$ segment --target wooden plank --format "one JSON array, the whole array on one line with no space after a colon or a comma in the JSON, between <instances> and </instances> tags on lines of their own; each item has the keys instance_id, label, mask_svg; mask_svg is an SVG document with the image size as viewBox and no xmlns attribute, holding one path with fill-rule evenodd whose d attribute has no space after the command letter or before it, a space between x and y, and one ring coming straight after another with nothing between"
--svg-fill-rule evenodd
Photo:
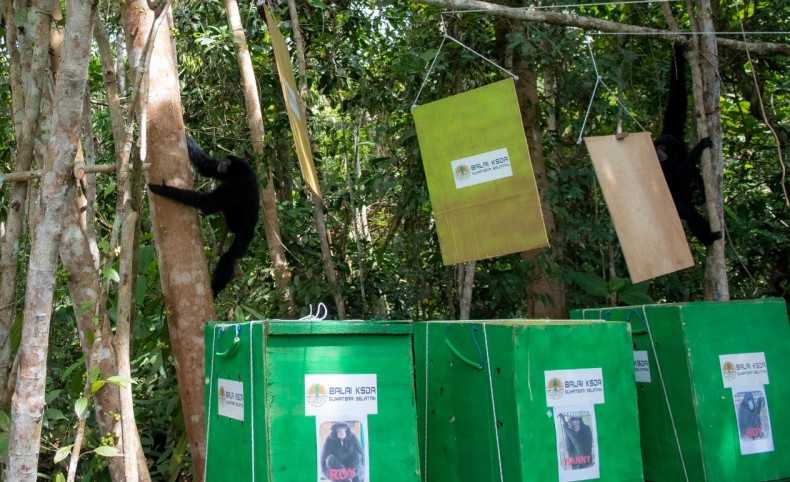
<instances>
[{"instance_id":1,"label":"wooden plank","mask_svg":"<svg viewBox=\"0 0 790 482\"><path fill-rule=\"evenodd\" d=\"M593 165L620 242L632 282L636 283L693 266L694 262L682 225L664 177L649 132L641 132L627 135L619 141L614 135L590 137L585 138L585 143L592 159Z\"/></svg>"}]
</instances>

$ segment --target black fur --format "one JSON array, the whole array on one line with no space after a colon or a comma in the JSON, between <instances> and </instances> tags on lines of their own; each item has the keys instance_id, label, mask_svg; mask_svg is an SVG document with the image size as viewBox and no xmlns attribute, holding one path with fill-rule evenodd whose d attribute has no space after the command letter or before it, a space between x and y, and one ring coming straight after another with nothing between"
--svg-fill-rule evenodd
<instances>
[{"instance_id":1,"label":"black fur","mask_svg":"<svg viewBox=\"0 0 790 482\"><path fill-rule=\"evenodd\" d=\"M720 232L711 232L708 221L699 213L694 202L694 194L702 192L703 186L700 170L700 159L704 149L712 147L711 138L704 138L689 152L685 139L685 128L688 105L688 97L686 85L686 63L684 55L684 48L680 45L676 45L674 51L674 60L670 71L669 90L662 131L658 139L654 142L661 166L680 218L686 221L690 230L707 247L722 236Z\"/></svg>"},{"instance_id":2,"label":"black fur","mask_svg":"<svg viewBox=\"0 0 790 482\"><path fill-rule=\"evenodd\" d=\"M255 171L245 159L233 156L229 156L221 161L214 159L207 155L191 137L187 136L187 142L190 161L201 175L219 180L219 186L211 192L201 192L177 188L166 185L164 181L161 185L149 184L151 192L198 209L204 214L222 213L229 231L234 234L234 239L229 249L221 256L213 273L212 288L215 298L234 276L235 261L244 256L254 236L259 212L259 189Z\"/></svg>"}]
</instances>

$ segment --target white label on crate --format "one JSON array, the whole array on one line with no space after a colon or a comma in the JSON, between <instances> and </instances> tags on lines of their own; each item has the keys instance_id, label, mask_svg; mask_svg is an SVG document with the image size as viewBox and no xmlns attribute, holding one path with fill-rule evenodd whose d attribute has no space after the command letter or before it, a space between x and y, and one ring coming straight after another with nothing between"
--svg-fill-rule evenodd
<instances>
[{"instance_id":1,"label":"white label on crate","mask_svg":"<svg viewBox=\"0 0 790 482\"><path fill-rule=\"evenodd\" d=\"M754 353L747 353L723 355L719 356L723 382L725 388L738 387L742 387L746 386L751 387L765 385L769 384L768 371L764 352L758 352Z\"/></svg>"},{"instance_id":2,"label":"white label on crate","mask_svg":"<svg viewBox=\"0 0 790 482\"><path fill-rule=\"evenodd\" d=\"M555 370L544 371L547 405L550 407L591 405L604 403L604 382L601 368L591 368L587 369Z\"/></svg>"},{"instance_id":3,"label":"white label on crate","mask_svg":"<svg viewBox=\"0 0 790 482\"><path fill-rule=\"evenodd\" d=\"M244 422L244 394L243 383L239 381L218 378L218 415Z\"/></svg>"},{"instance_id":4,"label":"white label on crate","mask_svg":"<svg viewBox=\"0 0 790 482\"><path fill-rule=\"evenodd\" d=\"M316 417L316 424L316 459L318 463L317 472L317 482L351 481L370 482L369 471L369 442L367 422L367 415L346 417Z\"/></svg>"},{"instance_id":5,"label":"white label on crate","mask_svg":"<svg viewBox=\"0 0 790 482\"><path fill-rule=\"evenodd\" d=\"M772 452L774 448L771 423L764 386L746 387L739 386L732 389L734 406L739 436L741 455L747 455L768 452Z\"/></svg>"},{"instance_id":6,"label":"white label on crate","mask_svg":"<svg viewBox=\"0 0 790 482\"><path fill-rule=\"evenodd\" d=\"M633 351L634 361L634 365L635 379L637 383L651 383L651 377L648 354L648 351Z\"/></svg>"},{"instance_id":7,"label":"white label on crate","mask_svg":"<svg viewBox=\"0 0 790 482\"><path fill-rule=\"evenodd\" d=\"M509 177L513 175L508 152L506 148L503 148L451 161L451 169L455 183L456 188L458 189Z\"/></svg>"},{"instance_id":8,"label":"white label on crate","mask_svg":"<svg viewBox=\"0 0 790 482\"><path fill-rule=\"evenodd\" d=\"M377 413L377 379L376 374L331 374L311 375L307 374L305 378L305 416L335 417L340 416L363 416Z\"/></svg>"},{"instance_id":9,"label":"white label on crate","mask_svg":"<svg viewBox=\"0 0 790 482\"><path fill-rule=\"evenodd\" d=\"M558 462L558 474L560 482L567 482L596 479L600 478L599 458L597 440L597 429L594 405L553 407L555 425L556 443Z\"/></svg>"}]
</instances>

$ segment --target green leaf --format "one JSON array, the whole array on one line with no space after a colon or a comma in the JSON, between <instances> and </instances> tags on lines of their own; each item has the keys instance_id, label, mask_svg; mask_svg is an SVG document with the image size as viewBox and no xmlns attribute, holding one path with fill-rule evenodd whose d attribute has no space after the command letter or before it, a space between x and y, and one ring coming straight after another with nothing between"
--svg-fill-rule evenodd
<instances>
[{"instance_id":1,"label":"green leaf","mask_svg":"<svg viewBox=\"0 0 790 482\"><path fill-rule=\"evenodd\" d=\"M608 290L610 293L614 292L618 292L622 290L630 284L627 279L618 277L613 277L615 278L610 279L608 283Z\"/></svg>"},{"instance_id":2,"label":"green leaf","mask_svg":"<svg viewBox=\"0 0 790 482\"><path fill-rule=\"evenodd\" d=\"M116 447L104 445L101 445L95 449L95 453L101 456L106 457L115 457L121 455Z\"/></svg>"},{"instance_id":3,"label":"green leaf","mask_svg":"<svg viewBox=\"0 0 790 482\"><path fill-rule=\"evenodd\" d=\"M52 480L54 481L52 482L66 482L66 479L62 472L57 472L59 473L56 473Z\"/></svg>"},{"instance_id":4,"label":"green leaf","mask_svg":"<svg viewBox=\"0 0 790 482\"><path fill-rule=\"evenodd\" d=\"M88 405L88 401L85 397L81 397L75 401L74 406L74 410L76 414L79 418L83 418L87 410Z\"/></svg>"},{"instance_id":5,"label":"green leaf","mask_svg":"<svg viewBox=\"0 0 790 482\"><path fill-rule=\"evenodd\" d=\"M0 435L0 456L4 459L6 458L8 453L9 439L9 432L2 432Z\"/></svg>"},{"instance_id":6,"label":"green leaf","mask_svg":"<svg viewBox=\"0 0 790 482\"><path fill-rule=\"evenodd\" d=\"M120 387L124 387L128 386L133 383L135 383L131 379L123 377L119 375L108 377L106 381L112 384L116 385Z\"/></svg>"},{"instance_id":7,"label":"green leaf","mask_svg":"<svg viewBox=\"0 0 790 482\"><path fill-rule=\"evenodd\" d=\"M47 408L45 411L45 418L49 421L53 421L64 420L68 418L62 413L62 411L56 408Z\"/></svg>"},{"instance_id":8,"label":"green leaf","mask_svg":"<svg viewBox=\"0 0 790 482\"><path fill-rule=\"evenodd\" d=\"M108 280L114 281L115 283L119 283L120 281L120 277L118 273L114 268L110 267L107 267L103 273L103 277Z\"/></svg>"},{"instance_id":9,"label":"green leaf","mask_svg":"<svg viewBox=\"0 0 790 482\"><path fill-rule=\"evenodd\" d=\"M8 432L10 429L10 419L8 414L4 411L0 410L0 431L4 432Z\"/></svg>"},{"instance_id":10,"label":"green leaf","mask_svg":"<svg viewBox=\"0 0 790 482\"><path fill-rule=\"evenodd\" d=\"M654 301L647 293L649 286L647 282L634 285L630 285L624 288L619 294L620 300L624 303L630 305L652 304Z\"/></svg>"},{"instance_id":11,"label":"green leaf","mask_svg":"<svg viewBox=\"0 0 790 482\"><path fill-rule=\"evenodd\" d=\"M100 379L92 382L91 383L91 394L95 394L104 387L104 385L108 382L105 380Z\"/></svg>"},{"instance_id":12,"label":"green leaf","mask_svg":"<svg viewBox=\"0 0 790 482\"><path fill-rule=\"evenodd\" d=\"M572 281L580 287L587 293L594 296L607 297L609 294L607 283L604 279L596 275L582 272L571 272L569 276Z\"/></svg>"},{"instance_id":13,"label":"green leaf","mask_svg":"<svg viewBox=\"0 0 790 482\"><path fill-rule=\"evenodd\" d=\"M45 398L45 400L46 404L50 404L62 393L62 389L56 389L46 393Z\"/></svg>"},{"instance_id":14,"label":"green leaf","mask_svg":"<svg viewBox=\"0 0 790 482\"><path fill-rule=\"evenodd\" d=\"M59 463L64 460L70 455L73 445L74 444L61 447L56 451L54 458L54 463Z\"/></svg>"}]
</instances>

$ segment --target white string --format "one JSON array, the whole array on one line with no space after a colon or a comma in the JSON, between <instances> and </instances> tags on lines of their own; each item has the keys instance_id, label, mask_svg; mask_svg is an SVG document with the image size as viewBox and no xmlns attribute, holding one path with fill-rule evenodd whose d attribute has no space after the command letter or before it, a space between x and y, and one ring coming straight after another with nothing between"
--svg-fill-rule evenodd
<instances>
[{"instance_id":1,"label":"white string","mask_svg":"<svg viewBox=\"0 0 790 482\"><path fill-rule=\"evenodd\" d=\"M646 310L646 305L641 305L642 312L656 364L663 395L665 400L673 431L674 436L678 451L682 468L686 482L689 482L689 479L685 463L674 416L671 407L667 391L659 358L656 349L649 321Z\"/></svg>"},{"instance_id":2,"label":"white string","mask_svg":"<svg viewBox=\"0 0 790 482\"><path fill-rule=\"evenodd\" d=\"M299 318L299 321L321 321L325 320L328 315L328 310L326 306L323 302L319 302L317 306L316 313L313 313L313 306L311 303L309 306L309 314L303 317Z\"/></svg>"},{"instance_id":3,"label":"white string","mask_svg":"<svg viewBox=\"0 0 790 482\"><path fill-rule=\"evenodd\" d=\"M446 36L443 36L441 43L432 61L426 74L415 98L412 104L412 108L415 106L418 100L431 72L442 49L447 38Z\"/></svg>"},{"instance_id":4,"label":"white string","mask_svg":"<svg viewBox=\"0 0 790 482\"><path fill-rule=\"evenodd\" d=\"M206 482L209 450L211 416L211 408L213 405L213 380L214 366L215 352L217 333L217 326L215 325L213 329L212 345L211 352L209 376L209 394L207 416L207 418L205 452L204 461L203 482Z\"/></svg>"},{"instance_id":5,"label":"white string","mask_svg":"<svg viewBox=\"0 0 790 482\"><path fill-rule=\"evenodd\" d=\"M413 102L412 103L412 108L415 107L433 69L440 53L447 39L452 41L498 69L506 73L514 79L518 81L518 76L487 57L478 52L451 35L447 33L444 21L444 12L441 13L441 23L440 28L443 36L439 47L424 77L423 81Z\"/></svg>"},{"instance_id":6,"label":"white string","mask_svg":"<svg viewBox=\"0 0 790 482\"><path fill-rule=\"evenodd\" d=\"M518 80L518 76L486 57L481 54L454 37L448 34L445 34L445 37L453 41L461 46L502 71L506 73L516 80Z\"/></svg>"},{"instance_id":7,"label":"white string","mask_svg":"<svg viewBox=\"0 0 790 482\"><path fill-rule=\"evenodd\" d=\"M489 348L486 328L486 324L482 322L484 339L486 359L489 385L491 399L491 403L496 443L497 455L499 470L500 482L504 482L503 470L500 445L496 411L495 400L491 370L491 365L489 355Z\"/></svg>"},{"instance_id":8,"label":"white string","mask_svg":"<svg viewBox=\"0 0 790 482\"><path fill-rule=\"evenodd\" d=\"M585 128L597 90L599 84L603 85L606 90L613 96L614 96L619 106L629 115L642 131L647 131L633 114L625 105L621 100L619 94L608 86L599 71L592 47L592 39L587 37L586 42L596 77L596 82L583 121L576 144L581 144Z\"/></svg>"},{"instance_id":9,"label":"white string","mask_svg":"<svg viewBox=\"0 0 790 482\"><path fill-rule=\"evenodd\" d=\"M424 482L428 482L428 427L429 405L428 401L429 393L428 387L429 377L429 363L430 365L429 352L430 340L429 335L430 323L426 323L425 350L425 369L424 392L425 397L424 424L424 445L423 450L424 454L423 458L424 462Z\"/></svg>"},{"instance_id":10,"label":"white string","mask_svg":"<svg viewBox=\"0 0 790 482\"><path fill-rule=\"evenodd\" d=\"M253 365L253 326L251 322L249 325L248 345L249 355L249 377L250 383L249 387L250 395L251 448L252 482L255 482L256 478L255 461L256 457L255 448L255 414L254 383L252 382L254 378Z\"/></svg>"}]
</instances>

